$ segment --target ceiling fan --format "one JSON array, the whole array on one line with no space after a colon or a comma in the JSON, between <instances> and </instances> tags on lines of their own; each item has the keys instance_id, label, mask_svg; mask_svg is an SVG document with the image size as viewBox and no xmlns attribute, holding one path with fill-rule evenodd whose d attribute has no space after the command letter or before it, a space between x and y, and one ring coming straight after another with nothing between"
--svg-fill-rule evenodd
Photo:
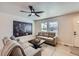
<instances>
[{"instance_id":1,"label":"ceiling fan","mask_svg":"<svg viewBox=\"0 0 79 59\"><path fill-rule=\"evenodd\" d=\"M28 6L30 10L30 12L29 12L22 10L19 12L30 13L28 16L35 15L38 17L40 17L40 15L37 15L44 12L45 11L34 11L36 10L32 7L34 6Z\"/></svg>"}]
</instances>

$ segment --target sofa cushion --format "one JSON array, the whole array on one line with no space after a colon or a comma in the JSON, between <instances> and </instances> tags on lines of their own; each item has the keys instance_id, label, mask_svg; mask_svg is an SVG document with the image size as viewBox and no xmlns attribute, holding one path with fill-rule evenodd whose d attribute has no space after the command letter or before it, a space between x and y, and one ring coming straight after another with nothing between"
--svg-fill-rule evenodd
<instances>
[{"instance_id":1,"label":"sofa cushion","mask_svg":"<svg viewBox=\"0 0 79 59\"><path fill-rule=\"evenodd\" d=\"M47 40L53 40L53 38L49 37L41 36L37 36L37 38L39 38Z\"/></svg>"},{"instance_id":2,"label":"sofa cushion","mask_svg":"<svg viewBox=\"0 0 79 59\"><path fill-rule=\"evenodd\" d=\"M37 36L37 38L46 39L49 37L41 36Z\"/></svg>"},{"instance_id":3,"label":"sofa cushion","mask_svg":"<svg viewBox=\"0 0 79 59\"><path fill-rule=\"evenodd\" d=\"M51 37L53 38L55 35L55 33L51 32L39 32L38 35L39 36Z\"/></svg>"},{"instance_id":4,"label":"sofa cushion","mask_svg":"<svg viewBox=\"0 0 79 59\"><path fill-rule=\"evenodd\" d=\"M43 36L48 37L49 33L48 35L48 32L44 32Z\"/></svg>"},{"instance_id":5,"label":"sofa cushion","mask_svg":"<svg viewBox=\"0 0 79 59\"><path fill-rule=\"evenodd\" d=\"M46 39L51 40L55 40L53 38L49 37Z\"/></svg>"},{"instance_id":6,"label":"sofa cushion","mask_svg":"<svg viewBox=\"0 0 79 59\"><path fill-rule=\"evenodd\" d=\"M43 32L39 32L38 35L38 36L42 36L43 34Z\"/></svg>"},{"instance_id":7,"label":"sofa cushion","mask_svg":"<svg viewBox=\"0 0 79 59\"><path fill-rule=\"evenodd\" d=\"M52 37L52 39L55 35L55 33L49 33L49 37Z\"/></svg>"}]
</instances>

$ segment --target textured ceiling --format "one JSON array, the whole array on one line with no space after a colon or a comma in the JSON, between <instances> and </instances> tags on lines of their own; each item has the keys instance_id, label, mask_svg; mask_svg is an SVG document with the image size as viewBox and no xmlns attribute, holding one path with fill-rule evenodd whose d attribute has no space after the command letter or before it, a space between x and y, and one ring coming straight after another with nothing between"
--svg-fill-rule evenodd
<instances>
[{"instance_id":1,"label":"textured ceiling","mask_svg":"<svg viewBox=\"0 0 79 59\"><path fill-rule=\"evenodd\" d=\"M57 16L69 13L79 11L79 3L77 2L0 2L0 12L11 14L23 17L27 18L31 18L33 20L40 19L44 18ZM28 17L28 15L27 17L28 13L21 13L20 10L23 10L30 11L28 7L28 5L32 5L35 9L36 10L44 11L45 12L39 15L42 17L37 17L33 15L34 16Z\"/></svg>"}]
</instances>

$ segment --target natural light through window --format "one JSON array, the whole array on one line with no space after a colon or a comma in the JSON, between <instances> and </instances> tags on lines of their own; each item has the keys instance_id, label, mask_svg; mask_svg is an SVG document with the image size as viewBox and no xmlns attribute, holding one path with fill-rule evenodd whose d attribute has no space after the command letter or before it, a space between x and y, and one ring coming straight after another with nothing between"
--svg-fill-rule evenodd
<instances>
[{"instance_id":1,"label":"natural light through window","mask_svg":"<svg viewBox=\"0 0 79 59\"><path fill-rule=\"evenodd\" d=\"M52 22L54 21L45 21L47 22L42 22L41 25L41 31L46 32L53 32L58 33L58 22L56 21Z\"/></svg>"}]
</instances>

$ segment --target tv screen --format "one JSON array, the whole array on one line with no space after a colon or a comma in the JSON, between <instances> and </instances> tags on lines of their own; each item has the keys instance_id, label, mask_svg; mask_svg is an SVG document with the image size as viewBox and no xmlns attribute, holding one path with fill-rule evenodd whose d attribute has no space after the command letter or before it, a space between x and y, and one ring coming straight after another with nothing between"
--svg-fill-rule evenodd
<instances>
[{"instance_id":1,"label":"tv screen","mask_svg":"<svg viewBox=\"0 0 79 59\"><path fill-rule=\"evenodd\" d=\"M32 35L32 23L29 23L17 21L13 21L13 35L16 37L29 35Z\"/></svg>"}]
</instances>

